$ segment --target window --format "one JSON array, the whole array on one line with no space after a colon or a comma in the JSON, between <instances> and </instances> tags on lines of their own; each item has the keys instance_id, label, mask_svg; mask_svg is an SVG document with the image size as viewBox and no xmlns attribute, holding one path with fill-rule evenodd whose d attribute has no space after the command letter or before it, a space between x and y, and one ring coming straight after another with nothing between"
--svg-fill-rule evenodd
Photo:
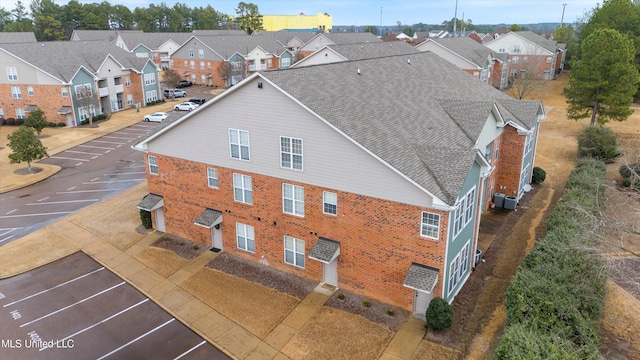
<instances>
[{"instance_id":1,"label":"window","mask_svg":"<svg viewBox=\"0 0 640 360\"><path fill-rule=\"evenodd\" d=\"M62 87L61 89L61 93L62 97L68 97L68 89L66 87Z\"/></svg>"},{"instance_id":2,"label":"window","mask_svg":"<svg viewBox=\"0 0 640 360\"><path fill-rule=\"evenodd\" d=\"M237 247L240 249L251 252L255 252L254 227L240 223L236 223L236 229Z\"/></svg>"},{"instance_id":3,"label":"window","mask_svg":"<svg viewBox=\"0 0 640 360\"><path fill-rule=\"evenodd\" d=\"M25 112L25 110L21 108L17 108L16 111L16 115L17 119L25 119L26 115Z\"/></svg>"},{"instance_id":4,"label":"window","mask_svg":"<svg viewBox=\"0 0 640 360\"><path fill-rule=\"evenodd\" d=\"M248 131L232 129L229 130L230 138L230 145L231 157L237 159L245 160L250 161L249 142L249 135Z\"/></svg>"},{"instance_id":5,"label":"window","mask_svg":"<svg viewBox=\"0 0 640 360\"><path fill-rule=\"evenodd\" d=\"M480 76L481 81L486 82L488 78L488 69L483 69Z\"/></svg>"},{"instance_id":6,"label":"window","mask_svg":"<svg viewBox=\"0 0 640 360\"><path fill-rule=\"evenodd\" d=\"M475 188L468 193L467 192L466 198L465 219L465 225L469 223L473 218L474 212L473 212L475 204Z\"/></svg>"},{"instance_id":7,"label":"window","mask_svg":"<svg viewBox=\"0 0 640 360\"><path fill-rule=\"evenodd\" d=\"M301 216L304 216L304 187L283 183L283 211L289 214Z\"/></svg>"},{"instance_id":8,"label":"window","mask_svg":"<svg viewBox=\"0 0 640 360\"><path fill-rule=\"evenodd\" d=\"M530 134L528 134L525 141L525 155L529 153L532 149L533 145L533 139L534 137Z\"/></svg>"},{"instance_id":9,"label":"window","mask_svg":"<svg viewBox=\"0 0 640 360\"><path fill-rule=\"evenodd\" d=\"M209 168L207 168L207 170L208 186L212 188L218 188L218 176L217 169Z\"/></svg>"},{"instance_id":10,"label":"window","mask_svg":"<svg viewBox=\"0 0 640 360\"><path fill-rule=\"evenodd\" d=\"M492 159L492 156L491 158L492 152L493 142L487 145L485 149L485 157L490 163Z\"/></svg>"},{"instance_id":11,"label":"window","mask_svg":"<svg viewBox=\"0 0 640 360\"><path fill-rule=\"evenodd\" d=\"M76 96L77 99L81 99L93 96L92 92L92 88L91 84L86 83L88 84L77 85L74 87Z\"/></svg>"},{"instance_id":12,"label":"window","mask_svg":"<svg viewBox=\"0 0 640 360\"><path fill-rule=\"evenodd\" d=\"M323 194L323 213L333 215L337 215L337 194L335 193L324 191Z\"/></svg>"},{"instance_id":13,"label":"window","mask_svg":"<svg viewBox=\"0 0 640 360\"><path fill-rule=\"evenodd\" d=\"M12 86L11 88L12 92L12 96L14 99L18 99L22 98L21 91L19 86Z\"/></svg>"},{"instance_id":14,"label":"window","mask_svg":"<svg viewBox=\"0 0 640 360\"><path fill-rule=\"evenodd\" d=\"M267 67L271 68L272 66L272 59L268 59L267 62Z\"/></svg>"},{"instance_id":15,"label":"window","mask_svg":"<svg viewBox=\"0 0 640 360\"><path fill-rule=\"evenodd\" d=\"M149 172L149 173L154 175L158 175L158 169L157 158L154 156L148 156Z\"/></svg>"},{"instance_id":16,"label":"window","mask_svg":"<svg viewBox=\"0 0 640 360\"><path fill-rule=\"evenodd\" d=\"M190 67L191 69L195 69L195 61L191 60L193 61L190 61Z\"/></svg>"},{"instance_id":17,"label":"window","mask_svg":"<svg viewBox=\"0 0 640 360\"><path fill-rule=\"evenodd\" d=\"M528 56L523 56L523 63L527 63L528 61Z\"/></svg>"},{"instance_id":18,"label":"window","mask_svg":"<svg viewBox=\"0 0 640 360\"><path fill-rule=\"evenodd\" d=\"M6 68L8 80L11 81L18 81L18 78L17 71L16 67L8 67Z\"/></svg>"},{"instance_id":19,"label":"window","mask_svg":"<svg viewBox=\"0 0 640 360\"><path fill-rule=\"evenodd\" d=\"M0 108L0 119L4 118L4 113L2 108Z\"/></svg>"},{"instance_id":20,"label":"window","mask_svg":"<svg viewBox=\"0 0 640 360\"><path fill-rule=\"evenodd\" d=\"M547 63L551 63L552 61L552 57L547 57L546 60Z\"/></svg>"},{"instance_id":21,"label":"window","mask_svg":"<svg viewBox=\"0 0 640 360\"><path fill-rule=\"evenodd\" d=\"M502 53L506 52L505 49L505 45L500 45L498 51L500 53Z\"/></svg>"},{"instance_id":22,"label":"window","mask_svg":"<svg viewBox=\"0 0 640 360\"><path fill-rule=\"evenodd\" d=\"M200 69L203 70L205 69L205 63L204 61L200 61Z\"/></svg>"},{"instance_id":23,"label":"window","mask_svg":"<svg viewBox=\"0 0 640 360\"><path fill-rule=\"evenodd\" d=\"M520 50L520 46L519 44L515 44L513 48L513 52L516 53L520 53L521 49Z\"/></svg>"},{"instance_id":24,"label":"window","mask_svg":"<svg viewBox=\"0 0 640 360\"><path fill-rule=\"evenodd\" d=\"M494 160L496 160L498 159L499 151L500 140L498 139L497 139L493 142L495 143L494 150L494 157L493 155Z\"/></svg>"},{"instance_id":25,"label":"window","mask_svg":"<svg viewBox=\"0 0 640 360\"><path fill-rule=\"evenodd\" d=\"M299 267L304 268L305 255L304 248L304 241L299 239L294 238L289 236L284 236L285 263Z\"/></svg>"},{"instance_id":26,"label":"window","mask_svg":"<svg viewBox=\"0 0 640 360\"><path fill-rule=\"evenodd\" d=\"M450 265L449 282L448 292L451 293L459 283L460 281L467 272L469 268L469 254L470 242L467 242L460 252L456 256Z\"/></svg>"},{"instance_id":27,"label":"window","mask_svg":"<svg viewBox=\"0 0 640 360\"><path fill-rule=\"evenodd\" d=\"M27 86L28 95L30 96L34 96L34 91L33 87L29 86L28 88Z\"/></svg>"},{"instance_id":28,"label":"window","mask_svg":"<svg viewBox=\"0 0 640 360\"><path fill-rule=\"evenodd\" d=\"M281 67L289 67L291 64L291 59L287 57L283 58L281 58Z\"/></svg>"},{"instance_id":29,"label":"window","mask_svg":"<svg viewBox=\"0 0 640 360\"><path fill-rule=\"evenodd\" d=\"M207 64L207 68L209 68L210 70L211 66L211 62L208 61Z\"/></svg>"},{"instance_id":30,"label":"window","mask_svg":"<svg viewBox=\"0 0 640 360\"><path fill-rule=\"evenodd\" d=\"M133 103L133 98L132 94L128 94L127 97L127 103L128 105L132 105Z\"/></svg>"},{"instance_id":31,"label":"window","mask_svg":"<svg viewBox=\"0 0 640 360\"><path fill-rule=\"evenodd\" d=\"M126 87L130 87L131 83L130 80L130 76L126 76L125 79L125 85Z\"/></svg>"},{"instance_id":32,"label":"window","mask_svg":"<svg viewBox=\"0 0 640 360\"><path fill-rule=\"evenodd\" d=\"M207 77L205 76L207 75L201 75L201 83L206 84Z\"/></svg>"},{"instance_id":33,"label":"window","mask_svg":"<svg viewBox=\"0 0 640 360\"><path fill-rule=\"evenodd\" d=\"M518 64L519 62L519 57L517 56L513 56L512 59L512 63L514 64Z\"/></svg>"},{"instance_id":34,"label":"window","mask_svg":"<svg viewBox=\"0 0 640 360\"><path fill-rule=\"evenodd\" d=\"M199 49L198 52L199 54L199 58L204 58L204 51L203 49Z\"/></svg>"},{"instance_id":35,"label":"window","mask_svg":"<svg viewBox=\"0 0 640 360\"><path fill-rule=\"evenodd\" d=\"M471 220L474 219L474 211L476 199L476 191L475 187L466 194L462 198L459 203L458 203L454 212L454 219L453 240Z\"/></svg>"},{"instance_id":36,"label":"window","mask_svg":"<svg viewBox=\"0 0 640 360\"><path fill-rule=\"evenodd\" d=\"M144 79L145 85L152 85L156 83L156 80L155 73L152 73L148 74L144 74Z\"/></svg>"},{"instance_id":37,"label":"window","mask_svg":"<svg viewBox=\"0 0 640 360\"><path fill-rule=\"evenodd\" d=\"M424 236L435 239L439 239L439 229L440 215L432 213L426 212L422 212L421 231L421 235Z\"/></svg>"},{"instance_id":38,"label":"window","mask_svg":"<svg viewBox=\"0 0 640 360\"><path fill-rule=\"evenodd\" d=\"M192 49L188 49L188 57L193 58L194 56L194 50Z\"/></svg>"},{"instance_id":39,"label":"window","mask_svg":"<svg viewBox=\"0 0 640 360\"><path fill-rule=\"evenodd\" d=\"M158 100L158 95L156 90L151 90L153 91L147 91L145 94L146 102L150 102Z\"/></svg>"},{"instance_id":40,"label":"window","mask_svg":"<svg viewBox=\"0 0 640 360\"><path fill-rule=\"evenodd\" d=\"M239 174L233 174L234 198L235 201L247 203L252 204L252 181L250 176Z\"/></svg>"},{"instance_id":41,"label":"window","mask_svg":"<svg viewBox=\"0 0 640 360\"><path fill-rule=\"evenodd\" d=\"M302 139L293 138L285 137L280 137L281 147L281 167L286 168L298 170L302 170Z\"/></svg>"},{"instance_id":42,"label":"window","mask_svg":"<svg viewBox=\"0 0 640 360\"><path fill-rule=\"evenodd\" d=\"M94 117L96 114L94 105L90 105L87 107L80 107L78 108L78 112L80 120L85 120L89 118L89 114L93 114Z\"/></svg>"},{"instance_id":43,"label":"window","mask_svg":"<svg viewBox=\"0 0 640 360\"><path fill-rule=\"evenodd\" d=\"M155 60L159 59L158 58L158 53L154 52L153 54L152 52L152 58Z\"/></svg>"},{"instance_id":44,"label":"window","mask_svg":"<svg viewBox=\"0 0 640 360\"><path fill-rule=\"evenodd\" d=\"M188 60L184 60L184 65L185 67L188 66Z\"/></svg>"},{"instance_id":45,"label":"window","mask_svg":"<svg viewBox=\"0 0 640 360\"><path fill-rule=\"evenodd\" d=\"M235 61L231 63L232 67L232 71L241 71L243 67L243 63L240 61Z\"/></svg>"}]
</instances>

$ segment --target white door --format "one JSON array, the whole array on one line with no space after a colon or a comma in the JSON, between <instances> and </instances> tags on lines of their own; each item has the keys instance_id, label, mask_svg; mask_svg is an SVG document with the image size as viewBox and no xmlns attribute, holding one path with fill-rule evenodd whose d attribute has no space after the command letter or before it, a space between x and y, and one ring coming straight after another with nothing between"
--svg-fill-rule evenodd
<instances>
[{"instance_id":1,"label":"white door","mask_svg":"<svg viewBox=\"0 0 640 360\"><path fill-rule=\"evenodd\" d=\"M160 209L155 210L155 221L156 219L155 229L158 231L165 232L164 212L162 208L158 208Z\"/></svg>"},{"instance_id":2,"label":"white door","mask_svg":"<svg viewBox=\"0 0 640 360\"><path fill-rule=\"evenodd\" d=\"M429 293L420 291L415 291L414 311L414 315L416 318L425 319L426 317L426 311L430 302L433 298L433 292Z\"/></svg>"},{"instance_id":3,"label":"white door","mask_svg":"<svg viewBox=\"0 0 640 360\"><path fill-rule=\"evenodd\" d=\"M338 286L338 263L337 258L327 264L323 262L323 282L333 286Z\"/></svg>"},{"instance_id":4,"label":"white door","mask_svg":"<svg viewBox=\"0 0 640 360\"><path fill-rule=\"evenodd\" d=\"M221 229L216 229L215 226L211 228L212 242L212 248L213 248L221 250L223 249L223 245L222 238Z\"/></svg>"}]
</instances>

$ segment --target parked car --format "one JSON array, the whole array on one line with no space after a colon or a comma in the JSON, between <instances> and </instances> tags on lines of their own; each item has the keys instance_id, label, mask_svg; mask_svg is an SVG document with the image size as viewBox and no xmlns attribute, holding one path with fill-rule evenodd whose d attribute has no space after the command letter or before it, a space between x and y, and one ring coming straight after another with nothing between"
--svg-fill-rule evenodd
<instances>
[{"instance_id":1,"label":"parked car","mask_svg":"<svg viewBox=\"0 0 640 360\"><path fill-rule=\"evenodd\" d=\"M145 115L143 119L144 122L161 122L166 119L169 115L165 112L156 112L156 113Z\"/></svg>"},{"instance_id":2,"label":"parked car","mask_svg":"<svg viewBox=\"0 0 640 360\"><path fill-rule=\"evenodd\" d=\"M179 104L174 107L174 110L189 111L191 111L197 108L200 105L190 102L184 102L180 104Z\"/></svg>"},{"instance_id":3,"label":"parked car","mask_svg":"<svg viewBox=\"0 0 640 360\"><path fill-rule=\"evenodd\" d=\"M187 80L181 80L176 86L176 88L181 88L188 87L193 85L192 82L191 82Z\"/></svg>"},{"instance_id":4,"label":"parked car","mask_svg":"<svg viewBox=\"0 0 640 360\"><path fill-rule=\"evenodd\" d=\"M202 98L192 98L187 101L200 105L204 104L206 101L206 99Z\"/></svg>"},{"instance_id":5,"label":"parked car","mask_svg":"<svg viewBox=\"0 0 640 360\"><path fill-rule=\"evenodd\" d=\"M177 89L165 89L164 92L164 97L167 98L178 98L182 97L182 98L187 96L187 94L185 91Z\"/></svg>"}]
</instances>

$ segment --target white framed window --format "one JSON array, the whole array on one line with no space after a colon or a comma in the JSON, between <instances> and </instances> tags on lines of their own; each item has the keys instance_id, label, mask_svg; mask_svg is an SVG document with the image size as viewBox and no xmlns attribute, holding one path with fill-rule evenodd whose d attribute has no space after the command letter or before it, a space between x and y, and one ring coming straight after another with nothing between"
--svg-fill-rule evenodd
<instances>
[{"instance_id":1,"label":"white framed window","mask_svg":"<svg viewBox=\"0 0 640 360\"><path fill-rule=\"evenodd\" d=\"M24 119L26 118L26 114L25 110L21 108L17 108L16 111L16 118L19 119Z\"/></svg>"},{"instance_id":2,"label":"white framed window","mask_svg":"<svg viewBox=\"0 0 640 360\"><path fill-rule=\"evenodd\" d=\"M323 191L323 213L333 215L337 215L337 194L332 192Z\"/></svg>"},{"instance_id":3,"label":"white framed window","mask_svg":"<svg viewBox=\"0 0 640 360\"><path fill-rule=\"evenodd\" d=\"M283 211L286 213L299 216L304 216L304 187L283 183Z\"/></svg>"},{"instance_id":4,"label":"white framed window","mask_svg":"<svg viewBox=\"0 0 640 360\"><path fill-rule=\"evenodd\" d=\"M455 238L461 231L464 226L464 198L456 207L455 211L454 212L454 228L453 237L455 240Z\"/></svg>"},{"instance_id":5,"label":"white framed window","mask_svg":"<svg viewBox=\"0 0 640 360\"><path fill-rule=\"evenodd\" d=\"M285 263L292 265L297 267L304 268L305 264L305 246L304 241L299 239L288 236L284 236L284 257Z\"/></svg>"},{"instance_id":6,"label":"white framed window","mask_svg":"<svg viewBox=\"0 0 640 360\"><path fill-rule=\"evenodd\" d=\"M483 69L480 76L481 81L486 82L488 78L488 69Z\"/></svg>"},{"instance_id":7,"label":"white framed window","mask_svg":"<svg viewBox=\"0 0 640 360\"><path fill-rule=\"evenodd\" d=\"M453 240L471 220L474 219L474 213L476 198L476 189L474 186L470 191L465 194L457 205L454 214L454 219Z\"/></svg>"},{"instance_id":8,"label":"white framed window","mask_svg":"<svg viewBox=\"0 0 640 360\"><path fill-rule=\"evenodd\" d=\"M291 58L287 57L283 57L285 58L281 58L281 67L289 67L291 64Z\"/></svg>"},{"instance_id":9,"label":"white framed window","mask_svg":"<svg viewBox=\"0 0 640 360\"><path fill-rule=\"evenodd\" d=\"M233 61L235 62L231 62L231 65L232 71L241 71L243 63L240 61Z\"/></svg>"},{"instance_id":10,"label":"white framed window","mask_svg":"<svg viewBox=\"0 0 640 360\"><path fill-rule=\"evenodd\" d=\"M132 105L133 103L133 96L132 94L128 94L127 97L127 103L128 105Z\"/></svg>"},{"instance_id":11,"label":"white framed window","mask_svg":"<svg viewBox=\"0 0 640 360\"><path fill-rule=\"evenodd\" d=\"M145 85L152 85L156 83L156 78L155 73L152 73L148 74L144 74L144 79Z\"/></svg>"},{"instance_id":12,"label":"white framed window","mask_svg":"<svg viewBox=\"0 0 640 360\"><path fill-rule=\"evenodd\" d=\"M551 63L552 61L552 57L547 57L546 59L546 63Z\"/></svg>"},{"instance_id":13,"label":"white framed window","mask_svg":"<svg viewBox=\"0 0 640 360\"><path fill-rule=\"evenodd\" d=\"M523 63L527 63L528 61L528 56L523 56Z\"/></svg>"},{"instance_id":14,"label":"white framed window","mask_svg":"<svg viewBox=\"0 0 640 360\"><path fill-rule=\"evenodd\" d=\"M531 134L527 134L525 142L525 155L529 153L532 150L533 146L533 138L534 138Z\"/></svg>"},{"instance_id":15,"label":"white framed window","mask_svg":"<svg viewBox=\"0 0 640 360\"><path fill-rule=\"evenodd\" d=\"M92 92L92 88L91 84L86 83L88 84L76 85L74 88L76 96L77 99L81 99L85 98L90 97L94 94Z\"/></svg>"},{"instance_id":16,"label":"white framed window","mask_svg":"<svg viewBox=\"0 0 640 360\"><path fill-rule=\"evenodd\" d=\"M468 241L450 264L449 281L448 293L450 294L456 287L464 276L469 270L469 263L470 241Z\"/></svg>"},{"instance_id":17,"label":"white framed window","mask_svg":"<svg viewBox=\"0 0 640 360\"><path fill-rule=\"evenodd\" d=\"M62 87L61 90L61 96L64 97L68 97L68 88L66 87Z\"/></svg>"},{"instance_id":18,"label":"white framed window","mask_svg":"<svg viewBox=\"0 0 640 360\"><path fill-rule=\"evenodd\" d=\"M234 196L234 200L242 203L252 204L252 180L250 176L239 174L234 173L233 176Z\"/></svg>"},{"instance_id":19,"label":"white framed window","mask_svg":"<svg viewBox=\"0 0 640 360\"><path fill-rule=\"evenodd\" d=\"M505 45L500 45L498 51L500 53L502 53L506 52L505 49Z\"/></svg>"},{"instance_id":20,"label":"white framed window","mask_svg":"<svg viewBox=\"0 0 640 360\"><path fill-rule=\"evenodd\" d=\"M516 53L520 53L521 51L520 44L515 44L513 48L513 52Z\"/></svg>"},{"instance_id":21,"label":"white framed window","mask_svg":"<svg viewBox=\"0 0 640 360\"><path fill-rule=\"evenodd\" d=\"M154 52L153 54L152 52L152 58L155 60L159 59L158 58L158 53Z\"/></svg>"},{"instance_id":22,"label":"white framed window","mask_svg":"<svg viewBox=\"0 0 640 360\"><path fill-rule=\"evenodd\" d=\"M207 68L211 69L209 68L211 68L211 63L209 60L207 63Z\"/></svg>"},{"instance_id":23,"label":"white framed window","mask_svg":"<svg viewBox=\"0 0 640 360\"><path fill-rule=\"evenodd\" d=\"M217 169L211 168L207 168L208 187L212 188L218 188L219 185L218 180L218 174Z\"/></svg>"},{"instance_id":24,"label":"white framed window","mask_svg":"<svg viewBox=\"0 0 640 360\"><path fill-rule=\"evenodd\" d=\"M190 63L190 67L191 69L195 69L195 61L191 60Z\"/></svg>"},{"instance_id":25,"label":"white framed window","mask_svg":"<svg viewBox=\"0 0 640 360\"><path fill-rule=\"evenodd\" d=\"M422 212L421 229L421 235L427 237L434 239L438 239L439 237L440 215L438 214L427 212Z\"/></svg>"},{"instance_id":26,"label":"white framed window","mask_svg":"<svg viewBox=\"0 0 640 360\"><path fill-rule=\"evenodd\" d=\"M151 90L153 91L147 91L145 94L146 102L150 102L158 100L158 94L156 90Z\"/></svg>"},{"instance_id":27,"label":"white framed window","mask_svg":"<svg viewBox=\"0 0 640 360\"><path fill-rule=\"evenodd\" d=\"M494 160L497 160L499 155L499 151L500 141L501 140L498 139L494 140L495 145L494 146L494 157L493 155Z\"/></svg>"},{"instance_id":28,"label":"white framed window","mask_svg":"<svg viewBox=\"0 0 640 360\"><path fill-rule=\"evenodd\" d=\"M458 282L459 278L459 273L458 275L459 267L459 263L460 259L459 256L456 256L450 265L449 280L449 294L454 289Z\"/></svg>"},{"instance_id":29,"label":"white framed window","mask_svg":"<svg viewBox=\"0 0 640 360\"><path fill-rule=\"evenodd\" d=\"M188 66L188 60L184 60L184 65L185 67Z\"/></svg>"},{"instance_id":30,"label":"white framed window","mask_svg":"<svg viewBox=\"0 0 640 360\"><path fill-rule=\"evenodd\" d=\"M231 85L234 85L241 81L243 79L243 75L233 75L231 78Z\"/></svg>"},{"instance_id":31,"label":"white framed window","mask_svg":"<svg viewBox=\"0 0 640 360\"><path fill-rule=\"evenodd\" d=\"M17 99L21 99L22 97L21 91L19 86L12 86L11 88L12 94L12 98Z\"/></svg>"},{"instance_id":32,"label":"white framed window","mask_svg":"<svg viewBox=\"0 0 640 360\"><path fill-rule=\"evenodd\" d=\"M196 83L196 74L194 73L192 74L191 75L191 81L192 83Z\"/></svg>"},{"instance_id":33,"label":"white framed window","mask_svg":"<svg viewBox=\"0 0 640 360\"><path fill-rule=\"evenodd\" d=\"M255 227L240 223L236 223L236 231L237 247L240 249L251 252L255 252L255 243L254 232L254 228Z\"/></svg>"},{"instance_id":34,"label":"white framed window","mask_svg":"<svg viewBox=\"0 0 640 360\"><path fill-rule=\"evenodd\" d=\"M267 67L270 67L268 68L272 67L272 59L268 59L267 62Z\"/></svg>"},{"instance_id":35,"label":"white framed window","mask_svg":"<svg viewBox=\"0 0 640 360\"><path fill-rule=\"evenodd\" d=\"M468 193L467 192L466 198L465 219L465 225L469 223L473 218L476 199L475 198L475 188Z\"/></svg>"},{"instance_id":36,"label":"white framed window","mask_svg":"<svg viewBox=\"0 0 640 360\"><path fill-rule=\"evenodd\" d=\"M512 63L514 64L518 64L519 62L519 57L517 56L513 56L512 59Z\"/></svg>"},{"instance_id":37,"label":"white framed window","mask_svg":"<svg viewBox=\"0 0 640 360\"><path fill-rule=\"evenodd\" d=\"M28 94L29 96L33 96L35 95L33 87L29 86L27 88Z\"/></svg>"},{"instance_id":38,"label":"white framed window","mask_svg":"<svg viewBox=\"0 0 640 360\"><path fill-rule=\"evenodd\" d=\"M204 51L203 49L199 49L198 52L199 54L199 58L204 58Z\"/></svg>"},{"instance_id":39,"label":"white framed window","mask_svg":"<svg viewBox=\"0 0 640 360\"><path fill-rule=\"evenodd\" d=\"M485 157L489 163L492 159L492 152L493 142L487 145L485 149Z\"/></svg>"},{"instance_id":40,"label":"white framed window","mask_svg":"<svg viewBox=\"0 0 640 360\"><path fill-rule=\"evenodd\" d=\"M302 139L293 138L281 136L280 138L281 152L281 167L290 169L299 170L303 170L303 157L302 153L303 149Z\"/></svg>"},{"instance_id":41,"label":"white framed window","mask_svg":"<svg viewBox=\"0 0 640 360\"><path fill-rule=\"evenodd\" d=\"M4 118L4 112L2 108L0 108L0 119Z\"/></svg>"},{"instance_id":42,"label":"white framed window","mask_svg":"<svg viewBox=\"0 0 640 360\"><path fill-rule=\"evenodd\" d=\"M78 110L79 117L81 121L84 120L88 119L91 113L94 117L96 114L94 105L90 105L87 107L79 107Z\"/></svg>"},{"instance_id":43,"label":"white framed window","mask_svg":"<svg viewBox=\"0 0 640 360\"><path fill-rule=\"evenodd\" d=\"M530 171L530 164L527 164L523 170L521 171L521 175L519 187L519 190L523 190L525 185L529 183Z\"/></svg>"},{"instance_id":44,"label":"white framed window","mask_svg":"<svg viewBox=\"0 0 640 360\"><path fill-rule=\"evenodd\" d=\"M188 49L188 57L193 58L194 56L194 50L192 49Z\"/></svg>"},{"instance_id":45,"label":"white framed window","mask_svg":"<svg viewBox=\"0 0 640 360\"><path fill-rule=\"evenodd\" d=\"M200 61L200 69L203 70L205 69L205 63L204 61Z\"/></svg>"},{"instance_id":46,"label":"white framed window","mask_svg":"<svg viewBox=\"0 0 640 360\"><path fill-rule=\"evenodd\" d=\"M231 158L249 161L250 159L249 134L249 132L244 130L229 129Z\"/></svg>"},{"instance_id":47,"label":"white framed window","mask_svg":"<svg viewBox=\"0 0 640 360\"><path fill-rule=\"evenodd\" d=\"M130 76L126 75L128 76L125 76L125 85L126 87L130 87L131 83L130 80ZM158 54L153 53L156 55Z\"/></svg>"},{"instance_id":48,"label":"white framed window","mask_svg":"<svg viewBox=\"0 0 640 360\"><path fill-rule=\"evenodd\" d=\"M149 169L149 173L153 175L158 175L158 167L157 160L156 156L153 156L149 155L148 158Z\"/></svg>"},{"instance_id":49,"label":"white framed window","mask_svg":"<svg viewBox=\"0 0 640 360\"><path fill-rule=\"evenodd\" d=\"M18 76L16 67L8 67L6 68L8 80L11 81L18 81Z\"/></svg>"}]
</instances>

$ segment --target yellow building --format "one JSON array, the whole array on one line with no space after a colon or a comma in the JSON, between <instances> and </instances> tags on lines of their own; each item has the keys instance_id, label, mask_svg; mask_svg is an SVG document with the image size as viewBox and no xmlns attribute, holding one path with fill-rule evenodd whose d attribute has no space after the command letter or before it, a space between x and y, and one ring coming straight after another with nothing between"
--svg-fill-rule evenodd
<instances>
[{"instance_id":1,"label":"yellow building","mask_svg":"<svg viewBox=\"0 0 640 360\"><path fill-rule=\"evenodd\" d=\"M264 30L269 31L289 30L290 31L318 31L320 28L329 33L332 28L332 17L326 13L319 13L314 16L305 15L301 13L298 15L263 15L263 26Z\"/></svg>"}]
</instances>

